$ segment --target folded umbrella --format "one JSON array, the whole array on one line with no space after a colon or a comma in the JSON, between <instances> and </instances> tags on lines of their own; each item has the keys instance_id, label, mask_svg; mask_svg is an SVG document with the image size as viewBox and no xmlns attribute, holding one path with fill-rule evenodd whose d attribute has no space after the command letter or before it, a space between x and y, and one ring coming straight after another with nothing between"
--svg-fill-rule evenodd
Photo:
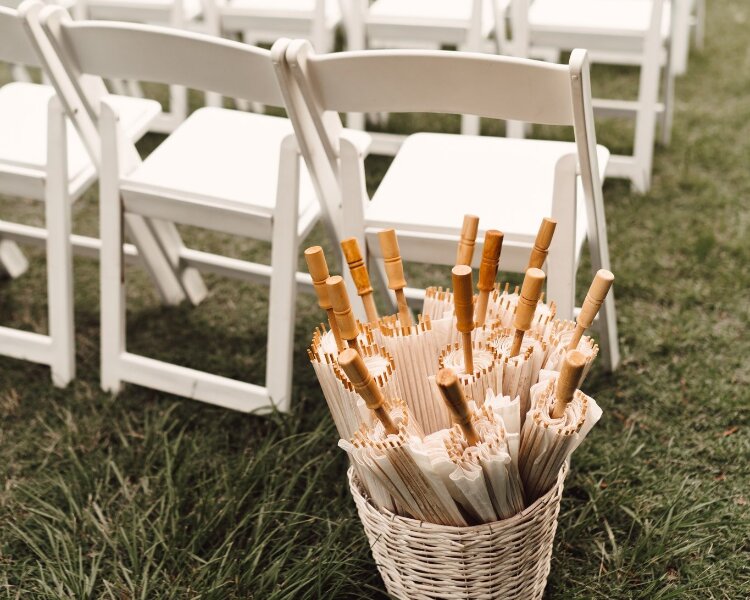
<instances>
[{"instance_id":1,"label":"folded umbrella","mask_svg":"<svg viewBox=\"0 0 750 600\"><path fill-rule=\"evenodd\" d=\"M566 354L559 376L541 382L532 388L531 397L532 406L523 425L521 440L519 463L527 501L532 502L548 491L555 483L563 465L601 416L602 412L594 400L576 389L586 363L585 357L575 349Z\"/></svg>"}]
</instances>

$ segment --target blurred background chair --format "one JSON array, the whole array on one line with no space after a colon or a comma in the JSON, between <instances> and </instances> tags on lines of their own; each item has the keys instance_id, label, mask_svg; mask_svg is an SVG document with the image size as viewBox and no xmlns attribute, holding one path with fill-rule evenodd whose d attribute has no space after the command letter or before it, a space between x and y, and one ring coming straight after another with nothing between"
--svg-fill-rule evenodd
<instances>
[{"instance_id":1,"label":"blurred background chair","mask_svg":"<svg viewBox=\"0 0 750 600\"><path fill-rule=\"evenodd\" d=\"M549 257L548 296L556 299L561 318L571 318L574 312L575 275L583 242L588 237L593 269L610 268L601 182L609 151L596 145L586 52L574 51L569 66L497 56L431 51L380 51L315 55L309 43L280 41L272 48L288 108L312 177L327 177L342 182L337 196L326 201L329 206L343 206L339 219L344 237L356 236L369 258L381 256L375 234L383 228L396 228L403 260L425 263L453 265L463 214L470 213L480 217L479 244L485 229L498 226L504 231L502 270L523 273L542 217L551 216L559 222ZM438 112L570 126L575 130L576 143L427 133L408 136L371 199L366 192L363 153L343 134L337 112ZM605 358L613 369L619 360L614 301L611 295L601 315L601 335ZM382 260L374 260L381 282L385 281ZM406 290L411 300L421 300L421 290ZM513 202L514 210L504 210L505 202ZM482 253L475 252L475 267Z\"/></svg>"},{"instance_id":2,"label":"blurred background chair","mask_svg":"<svg viewBox=\"0 0 750 600\"><path fill-rule=\"evenodd\" d=\"M26 269L27 263L16 242L46 246L48 315L48 335L0 327L0 353L50 366L54 385L65 387L75 376L72 254L74 242L85 253L97 253L98 240L71 235L71 206L92 184L97 177L96 149L88 147L67 119L62 105L51 86L16 80L0 87L0 194L44 202L45 228L0 221L0 269L12 277L19 277ZM0 7L0 60L27 67L40 68L40 60L15 10ZM127 140L138 140L147 130L150 122L159 112L158 102L125 98L113 98L122 115L122 127Z\"/></svg>"},{"instance_id":3,"label":"blurred background chair","mask_svg":"<svg viewBox=\"0 0 750 600\"><path fill-rule=\"evenodd\" d=\"M324 213L302 163L290 121L284 118L211 107L198 109L143 161L119 129L120 113L107 95L91 96L79 87L82 101L89 109L101 135L103 165L100 186L100 211L102 238L101 291L101 384L104 389L116 393L125 381L241 411L289 409L295 306L298 281L311 290L310 276L297 273L298 245ZM271 266L183 248L175 248L180 267L197 268L251 282L270 282L266 378L264 385L239 381L128 352L125 337L125 302L121 228L123 215L157 219L271 242ZM74 22L63 9L48 7L40 15L46 31L65 68L65 74L74 82L85 78L129 78L188 87L276 107L284 105L268 51L220 38L126 23Z\"/></svg>"},{"instance_id":4,"label":"blurred background chair","mask_svg":"<svg viewBox=\"0 0 750 600\"><path fill-rule=\"evenodd\" d=\"M501 41L492 37L495 27L495 10L503 10L508 0L373 0L350 0L351 14L348 23L348 50L359 50L369 48L399 48L440 49L446 47L454 47L459 50L474 52L501 52ZM373 152L394 155L403 140L403 136L375 134L373 138ZM461 119L461 132L465 134L478 135L480 131L480 119L474 115L464 115ZM348 115L348 126L362 129L365 125L365 115Z\"/></svg>"},{"instance_id":5,"label":"blurred background chair","mask_svg":"<svg viewBox=\"0 0 750 600\"><path fill-rule=\"evenodd\" d=\"M342 7L339 0L203 0L205 8L205 22L206 32L214 35L236 39L239 35L245 43L256 45L271 44L280 37L288 37L308 39L319 52L328 52L334 49L337 29L342 23ZM221 106L221 98L215 94L208 94L207 103L212 106ZM240 101L240 105L243 109L248 107Z\"/></svg>"},{"instance_id":6,"label":"blurred background chair","mask_svg":"<svg viewBox=\"0 0 750 600\"><path fill-rule=\"evenodd\" d=\"M509 13L512 31L511 52L517 56L531 56L540 48L569 51L575 48L587 48L593 61L607 64L636 65L640 68L637 100L623 99L595 99L593 103L596 116L632 118L635 125L632 155L612 155L606 175L630 179L635 190L644 193L650 188L657 122L661 127L661 142L667 145L670 137L674 99L674 73L670 58L671 4L662 0L512 0ZM510 129L514 136L524 135L521 127Z\"/></svg>"}]
</instances>

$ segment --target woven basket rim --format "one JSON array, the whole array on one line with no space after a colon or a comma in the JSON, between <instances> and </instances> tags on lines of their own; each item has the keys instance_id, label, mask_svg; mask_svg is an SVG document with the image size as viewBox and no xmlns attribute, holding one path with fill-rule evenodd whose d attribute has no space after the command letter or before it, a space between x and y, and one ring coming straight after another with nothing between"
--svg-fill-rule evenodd
<instances>
[{"instance_id":1,"label":"woven basket rim","mask_svg":"<svg viewBox=\"0 0 750 600\"><path fill-rule=\"evenodd\" d=\"M514 527L517 523L555 499L557 495L562 496L562 489L568 470L567 461L560 470L556 484L546 493L520 512L509 518L482 524L465 526L442 525L395 514L386 508L378 508L373 504L368 496L363 493L361 483L355 474L352 466L348 467L347 474L351 493L356 494L363 500L369 510L390 521L398 522L408 527L416 527L437 532L470 534Z\"/></svg>"}]
</instances>

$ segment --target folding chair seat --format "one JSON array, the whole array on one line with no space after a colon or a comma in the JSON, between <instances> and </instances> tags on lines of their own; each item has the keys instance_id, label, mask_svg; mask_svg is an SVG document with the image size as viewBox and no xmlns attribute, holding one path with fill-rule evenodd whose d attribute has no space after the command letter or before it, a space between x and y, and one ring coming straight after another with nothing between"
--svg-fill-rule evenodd
<instances>
[{"instance_id":1,"label":"folding chair seat","mask_svg":"<svg viewBox=\"0 0 750 600\"><path fill-rule=\"evenodd\" d=\"M279 40L272 50L290 115L312 178L334 179L341 183L335 194L321 185L328 206L342 206L338 220L343 236L356 236L384 283L384 269L375 235L382 228L396 228L402 257L407 261L453 265L463 214L471 212L480 216L479 246L486 228L500 228L504 233L502 270L524 272L540 221L547 215L559 221L548 260L548 296L556 300L560 317L570 318L574 315L575 275L582 242L588 237L593 269L610 268L601 182L609 152L595 143L586 51L574 50L569 66L483 54L431 51L373 51L316 55L304 41ZM574 127L576 142L559 142L423 133L407 137L370 201L366 192L364 154L343 133L337 113L380 111L396 112L430 112L471 115ZM605 359L613 369L619 360L614 303L610 299L603 309L600 330ZM406 290L409 299L419 299L418 290Z\"/></svg>"},{"instance_id":2,"label":"folding chair seat","mask_svg":"<svg viewBox=\"0 0 750 600\"><path fill-rule=\"evenodd\" d=\"M533 244L539 225L539 215L552 215L556 165L574 149L569 142L529 140L522 144L513 139L485 136L477 138L435 133L419 133L408 137L397 154L365 210L364 215L368 247L377 247L376 231L393 226L394 215L398 215L399 226L408 231L440 236L455 236L456 224L461 222L464 214L486 215L504 230L503 266L509 271L523 271L528 259L527 247ZM576 264L585 240L588 227L584 194L579 181L576 196L575 252ZM524 199L522 209L502 211L497 217L490 216L498 211L498 176L502 176L502 193L504 197ZM599 172L602 179L609 159L609 150L598 144L597 149ZM448 263L456 250L450 244L443 246ZM410 296L421 299L418 290L406 290ZM513 165L513 169L498 171L498 165ZM425 262L429 262L429 255L437 251L431 248L425 254ZM404 202L404 198L425 198L421 201Z\"/></svg>"},{"instance_id":3,"label":"folding chair seat","mask_svg":"<svg viewBox=\"0 0 750 600\"><path fill-rule=\"evenodd\" d=\"M90 150L65 116L63 108L51 86L22 82L12 82L0 87L0 194L42 201L45 205L45 228L0 220L0 270L14 277L20 276L27 268L27 261L15 242L46 245L49 335L0 327L0 354L51 366L53 383L61 387L67 385L75 376L71 223L70 205L88 189L97 176L97 168ZM40 62L15 10L0 8L0 58L30 67L40 67ZM124 135L130 140L139 140L160 110L158 103L148 100L113 97L113 102L121 110ZM94 246L97 240L86 239L87 245Z\"/></svg>"},{"instance_id":4,"label":"folding chair seat","mask_svg":"<svg viewBox=\"0 0 750 600\"><path fill-rule=\"evenodd\" d=\"M289 410L295 303L298 282L312 290L310 277L296 271L299 244L325 210L315 199L288 119L216 108L198 109L143 161L119 131L117 110L106 95L93 97L83 92L80 98L99 130L103 166L100 181L100 214L102 237L101 305L101 386L114 394L127 382L241 411ZM122 220L134 216L160 222L183 224L271 242L271 265L261 264L179 247L170 253L180 269L201 269L247 281L270 283L266 381L262 384L239 381L129 352L126 343ZM74 21L60 8L46 7L37 15L53 47L58 51L67 77L75 83L83 78L121 77L183 86L276 107L284 105L268 51L229 40L166 28L122 23Z\"/></svg>"},{"instance_id":5,"label":"folding chair seat","mask_svg":"<svg viewBox=\"0 0 750 600\"><path fill-rule=\"evenodd\" d=\"M77 0L82 18L164 24L182 27L199 17L203 11L199 0Z\"/></svg>"},{"instance_id":6,"label":"folding chair seat","mask_svg":"<svg viewBox=\"0 0 750 600\"><path fill-rule=\"evenodd\" d=\"M594 99L594 108L597 116L634 118L635 128L632 156L612 155L607 176L628 178L636 191L645 192L650 188L657 121L661 128L661 142L666 145L670 140L674 99L674 71L670 54L672 23L671 2L663 0L514 0L511 9L511 22L514 33L512 46L515 56L528 56L539 48L554 48L565 52L580 47L588 48L593 62L640 66L638 100ZM515 136L522 135L520 128L513 127L510 132ZM664 82L660 86L660 75Z\"/></svg>"},{"instance_id":7,"label":"folding chair seat","mask_svg":"<svg viewBox=\"0 0 750 600\"><path fill-rule=\"evenodd\" d=\"M279 153L268 150L279 148L294 133L289 119L258 114L207 107L196 111L137 167L121 179L121 192L126 210L150 216L168 218L178 209L181 222L206 227L217 219L221 222L223 211L250 216L258 220L267 220L262 231L249 231L244 221L228 227L238 235L253 235L270 241L269 231L276 206L276 192L280 177ZM299 230L302 237L307 235L322 213L307 170L303 168L299 174ZM227 229L227 225L212 223L219 229ZM179 205L185 203L185 210L179 210Z\"/></svg>"}]
</instances>

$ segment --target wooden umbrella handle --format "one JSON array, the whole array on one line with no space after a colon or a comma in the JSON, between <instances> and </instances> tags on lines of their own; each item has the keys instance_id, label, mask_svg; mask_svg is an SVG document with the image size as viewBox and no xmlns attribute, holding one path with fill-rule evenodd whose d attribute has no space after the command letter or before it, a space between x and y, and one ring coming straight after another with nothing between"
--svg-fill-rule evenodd
<instances>
[{"instance_id":1,"label":"wooden umbrella handle","mask_svg":"<svg viewBox=\"0 0 750 600\"><path fill-rule=\"evenodd\" d=\"M601 268L597 272L584 300L581 310L576 320L576 327L567 350L571 350L576 349L583 334L587 328L591 326L614 281L614 275L609 271Z\"/></svg>"},{"instance_id":2,"label":"wooden umbrella handle","mask_svg":"<svg viewBox=\"0 0 750 600\"><path fill-rule=\"evenodd\" d=\"M513 324L515 331L515 336L509 357L514 357L520 352L521 346L525 332L530 329L537 305L541 294L542 288L545 278L544 272L538 268L530 268L526 272L519 296L514 317Z\"/></svg>"},{"instance_id":3,"label":"wooden umbrella handle","mask_svg":"<svg viewBox=\"0 0 750 600\"><path fill-rule=\"evenodd\" d=\"M332 276L327 279L326 283L334 314L342 337L350 348L358 349L357 339L359 331L356 319L352 310L345 284L342 276Z\"/></svg>"},{"instance_id":4,"label":"wooden umbrella handle","mask_svg":"<svg viewBox=\"0 0 750 600\"><path fill-rule=\"evenodd\" d=\"M553 219L545 217L542 222L538 231L532 251L529 260L527 268L541 268L545 262L557 223L557 221Z\"/></svg>"},{"instance_id":5,"label":"wooden umbrella handle","mask_svg":"<svg viewBox=\"0 0 750 600\"><path fill-rule=\"evenodd\" d=\"M398 429L385 408L385 400L380 389L367 368L361 356L354 350L350 348L342 352L338 358L339 365L347 376L356 391L364 400L368 408L373 411L384 427L388 434L398 434Z\"/></svg>"},{"instance_id":6,"label":"wooden umbrella handle","mask_svg":"<svg viewBox=\"0 0 750 600\"><path fill-rule=\"evenodd\" d=\"M341 241L341 247L343 252L358 293L363 303L368 322L372 323L378 321L378 315L373 296L373 290L369 276L368 270L363 258L357 239L353 237Z\"/></svg>"},{"instance_id":7,"label":"wooden umbrella handle","mask_svg":"<svg viewBox=\"0 0 750 600\"><path fill-rule=\"evenodd\" d=\"M468 214L464 215L457 252L456 265L471 265L478 231L479 221L479 217L475 215Z\"/></svg>"},{"instance_id":8,"label":"wooden umbrella handle","mask_svg":"<svg viewBox=\"0 0 750 600\"><path fill-rule=\"evenodd\" d=\"M488 230L485 235L482 255L477 286L478 292L479 290L475 314L475 320L478 326L483 326L485 322L488 301L489 295L494 286L499 264L503 240L503 233L497 230Z\"/></svg>"},{"instance_id":9,"label":"wooden umbrella handle","mask_svg":"<svg viewBox=\"0 0 750 600\"><path fill-rule=\"evenodd\" d=\"M445 368L439 370L436 376L436 382L442 396L455 419L461 428L467 441L470 446L476 445L479 441L479 437L472 422L469 408L464 393L457 376L451 369Z\"/></svg>"},{"instance_id":10,"label":"wooden umbrella handle","mask_svg":"<svg viewBox=\"0 0 750 600\"><path fill-rule=\"evenodd\" d=\"M403 289L407 286L403 270L403 266L395 230L391 229L387 229L379 232L378 237L385 266L389 289L394 290L396 296L400 323L402 327L407 327L411 325L411 316Z\"/></svg>"},{"instance_id":11,"label":"wooden umbrella handle","mask_svg":"<svg viewBox=\"0 0 750 600\"><path fill-rule=\"evenodd\" d=\"M305 258L320 308L326 311L328 318L330 327L336 343L338 352L346 348L342 340L336 319L334 315L326 281L330 275L329 272L323 249L319 246L313 246L306 249L304 253Z\"/></svg>"},{"instance_id":12,"label":"wooden umbrella handle","mask_svg":"<svg viewBox=\"0 0 750 600\"><path fill-rule=\"evenodd\" d=\"M452 280L455 311L458 331L462 334L462 345L464 357L464 368L467 373L473 373L473 359L471 337L474 326L473 287L471 267L466 265L457 265L452 268Z\"/></svg>"},{"instance_id":13,"label":"wooden umbrella handle","mask_svg":"<svg viewBox=\"0 0 750 600\"><path fill-rule=\"evenodd\" d=\"M552 409L551 418L558 418L562 417L568 404L572 401L586 364L586 358L584 354L576 350L570 350L565 354L562 366L555 385L555 403Z\"/></svg>"}]
</instances>

